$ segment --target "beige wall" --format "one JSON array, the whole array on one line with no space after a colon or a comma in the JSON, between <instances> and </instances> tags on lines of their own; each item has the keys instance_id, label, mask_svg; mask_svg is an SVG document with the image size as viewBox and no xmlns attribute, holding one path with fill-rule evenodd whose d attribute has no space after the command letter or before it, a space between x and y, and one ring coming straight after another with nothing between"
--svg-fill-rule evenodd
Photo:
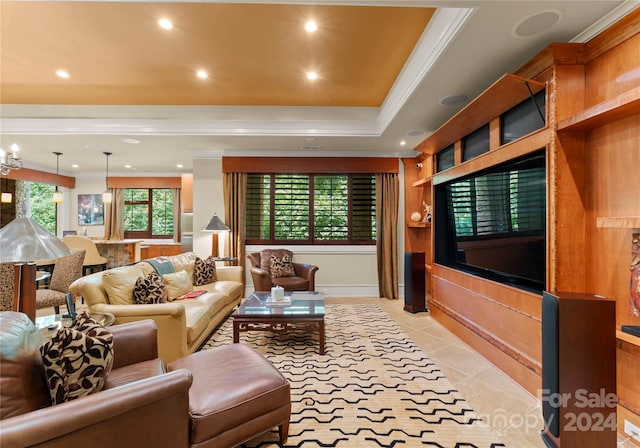
<instances>
[{"instance_id":1,"label":"beige wall","mask_svg":"<svg viewBox=\"0 0 640 448\"><path fill-rule=\"evenodd\" d=\"M64 202L58 206L58 213L65 216L65 221L61 225L59 217L59 237L62 237L62 230L76 230L80 236L86 227L88 237L104 237L104 225L78 226L78 221L77 217L78 213L78 194L102 194L105 189L105 182L104 177L98 178L84 178L78 177L76 180L76 189L65 191Z\"/></svg>"}]
</instances>

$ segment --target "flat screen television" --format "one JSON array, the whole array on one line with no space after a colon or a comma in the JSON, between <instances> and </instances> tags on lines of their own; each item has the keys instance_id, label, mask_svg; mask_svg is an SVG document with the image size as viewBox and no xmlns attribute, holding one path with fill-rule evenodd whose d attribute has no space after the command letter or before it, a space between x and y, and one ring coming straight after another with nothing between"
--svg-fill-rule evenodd
<instances>
[{"instance_id":1,"label":"flat screen television","mask_svg":"<svg viewBox=\"0 0 640 448\"><path fill-rule=\"evenodd\" d=\"M545 289L546 277L546 171L545 150L540 150L520 158L447 182L435 185L433 222L435 235L434 256L436 263L516 287L540 293Z\"/></svg>"}]
</instances>

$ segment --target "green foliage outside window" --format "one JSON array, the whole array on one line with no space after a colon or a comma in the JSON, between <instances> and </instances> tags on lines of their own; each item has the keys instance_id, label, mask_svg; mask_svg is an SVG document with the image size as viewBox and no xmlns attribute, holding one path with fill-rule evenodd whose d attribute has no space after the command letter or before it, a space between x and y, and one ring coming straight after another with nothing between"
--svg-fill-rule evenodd
<instances>
[{"instance_id":1,"label":"green foliage outside window","mask_svg":"<svg viewBox=\"0 0 640 448\"><path fill-rule=\"evenodd\" d=\"M125 189L124 195L125 199L125 210L124 214L125 224L125 237L142 237L151 238L155 237L168 238L173 236L174 223L173 220L173 206L172 193L171 189L158 189L132 188L130 189Z\"/></svg>"},{"instance_id":2,"label":"green foliage outside window","mask_svg":"<svg viewBox=\"0 0 640 448\"><path fill-rule=\"evenodd\" d=\"M33 220L55 235L57 231L57 214L56 205L53 201L53 194L56 186L47 184L35 182L29 182L30 210L30 215Z\"/></svg>"},{"instance_id":3,"label":"green foliage outside window","mask_svg":"<svg viewBox=\"0 0 640 448\"><path fill-rule=\"evenodd\" d=\"M374 244L376 237L375 180L374 175L330 175L270 174L249 174L247 180L246 241L250 244L258 244L278 242L286 242L312 244Z\"/></svg>"}]
</instances>

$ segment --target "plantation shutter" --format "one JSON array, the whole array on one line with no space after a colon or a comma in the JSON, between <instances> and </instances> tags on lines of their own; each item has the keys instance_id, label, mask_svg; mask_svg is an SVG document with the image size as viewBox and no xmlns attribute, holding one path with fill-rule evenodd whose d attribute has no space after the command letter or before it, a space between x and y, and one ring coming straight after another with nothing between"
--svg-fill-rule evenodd
<instances>
[{"instance_id":1,"label":"plantation shutter","mask_svg":"<svg viewBox=\"0 0 640 448\"><path fill-rule=\"evenodd\" d=\"M246 219L245 235L247 240L266 240L271 238L270 233L271 233L270 216L271 211L270 202L270 176L262 174L247 174Z\"/></svg>"},{"instance_id":2,"label":"plantation shutter","mask_svg":"<svg viewBox=\"0 0 640 448\"><path fill-rule=\"evenodd\" d=\"M349 233L348 218L349 220L348 199L348 176L322 175L314 176L314 238L317 240L344 240L348 239Z\"/></svg>"},{"instance_id":3,"label":"plantation shutter","mask_svg":"<svg viewBox=\"0 0 640 448\"><path fill-rule=\"evenodd\" d=\"M372 241L376 239L376 195L375 176L371 175L354 175L352 178L352 199L350 217L351 215L351 225L352 239L358 241Z\"/></svg>"},{"instance_id":4,"label":"plantation shutter","mask_svg":"<svg viewBox=\"0 0 640 448\"><path fill-rule=\"evenodd\" d=\"M274 240L309 240L310 233L309 224L309 175L283 174L277 174L274 179Z\"/></svg>"}]
</instances>

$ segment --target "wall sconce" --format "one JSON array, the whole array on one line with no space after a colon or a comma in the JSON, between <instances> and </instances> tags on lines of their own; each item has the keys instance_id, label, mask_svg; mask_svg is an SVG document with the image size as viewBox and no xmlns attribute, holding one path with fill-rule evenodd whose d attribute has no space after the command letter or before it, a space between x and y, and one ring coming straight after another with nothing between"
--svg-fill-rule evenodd
<instances>
[{"instance_id":1,"label":"wall sconce","mask_svg":"<svg viewBox=\"0 0 640 448\"><path fill-rule=\"evenodd\" d=\"M12 203L13 201L13 196L11 192L2 192L0 195L0 202L3 203Z\"/></svg>"},{"instance_id":2,"label":"wall sconce","mask_svg":"<svg viewBox=\"0 0 640 448\"><path fill-rule=\"evenodd\" d=\"M109 156L113 154L110 152L103 152L103 153L106 157L106 173L105 182L106 188L102 196L103 203L111 203L112 201L112 194L109 190L108 185L108 178L109 160Z\"/></svg>"},{"instance_id":3,"label":"wall sconce","mask_svg":"<svg viewBox=\"0 0 640 448\"><path fill-rule=\"evenodd\" d=\"M57 180L55 193L54 191L53 196L53 202L57 204L63 202L63 193L58 190L59 178L59 156L63 154L59 152L53 152L56 156L56 174Z\"/></svg>"},{"instance_id":4,"label":"wall sconce","mask_svg":"<svg viewBox=\"0 0 640 448\"><path fill-rule=\"evenodd\" d=\"M206 226L201 230L204 232L212 232L212 255L214 258L218 258L218 237L219 233L227 232L230 230L222 220L214 212L214 215Z\"/></svg>"}]
</instances>

